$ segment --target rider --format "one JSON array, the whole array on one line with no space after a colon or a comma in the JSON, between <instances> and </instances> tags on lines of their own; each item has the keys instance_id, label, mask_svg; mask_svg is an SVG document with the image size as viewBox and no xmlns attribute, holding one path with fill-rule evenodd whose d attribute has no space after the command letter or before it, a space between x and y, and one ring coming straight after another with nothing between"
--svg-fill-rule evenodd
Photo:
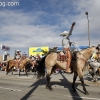
<instances>
[{"instance_id":1,"label":"rider","mask_svg":"<svg viewBox=\"0 0 100 100\"><path fill-rule=\"evenodd\" d=\"M20 52L22 52L20 50L16 50L15 53L16 51L16 59L19 63L21 56Z\"/></svg>"},{"instance_id":2,"label":"rider","mask_svg":"<svg viewBox=\"0 0 100 100\"><path fill-rule=\"evenodd\" d=\"M22 59L25 59L27 55L25 52L22 54Z\"/></svg>"},{"instance_id":3,"label":"rider","mask_svg":"<svg viewBox=\"0 0 100 100\"><path fill-rule=\"evenodd\" d=\"M95 51L93 53L91 59L92 60L90 61L97 62L97 57L98 59L97 54L99 50L99 47L97 46Z\"/></svg>"},{"instance_id":4,"label":"rider","mask_svg":"<svg viewBox=\"0 0 100 100\"><path fill-rule=\"evenodd\" d=\"M98 57L99 47L97 46L95 51L93 52L92 56L88 61L90 66L93 70L93 73L96 73L97 70L100 66L100 62L98 61Z\"/></svg>"},{"instance_id":5,"label":"rider","mask_svg":"<svg viewBox=\"0 0 100 100\"><path fill-rule=\"evenodd\" d=\"M71 69L71 65L70 67L72 56L71 58L70 46L70 42L71 44L69 37L71 34L72 36L72 31L75 24L75 22L73 23L72 24L71 28L69 32L65 31L59 35L62 36L63 36L62 43L63 48L65 53L66 53L67 59L66 63L67 62L66 72L71 73L72 72Z\"/></svg>"},{"instance_id":6,"label":"rider","mask_svg":"<svg viewBox=\"0 0 100 100\"><path fill-rule=\"evenodd\" d=\"M15 66L17 70L18 68L21 57L20 51L21 52L20 50L15 50L15 58L14 56L15 62Z\"/></svg>"}]
</instances>

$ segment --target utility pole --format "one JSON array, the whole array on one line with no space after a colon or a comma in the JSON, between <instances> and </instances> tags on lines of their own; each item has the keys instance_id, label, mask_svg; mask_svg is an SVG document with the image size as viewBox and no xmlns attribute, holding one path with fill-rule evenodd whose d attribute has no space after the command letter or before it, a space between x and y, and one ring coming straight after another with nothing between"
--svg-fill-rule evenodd
<instances>
[{"instance_id":1,"label":"utility pole","mask_svg":"<svg viewBox=\"0 0 100 100\"><path fill-rule=\"evenodd\" d=\"M89 12L85 12L86 16L87 14L88 26L88 36L89 48L90 46L90 35L89 24L88 13Z\"/></svg>"}]
</instances>

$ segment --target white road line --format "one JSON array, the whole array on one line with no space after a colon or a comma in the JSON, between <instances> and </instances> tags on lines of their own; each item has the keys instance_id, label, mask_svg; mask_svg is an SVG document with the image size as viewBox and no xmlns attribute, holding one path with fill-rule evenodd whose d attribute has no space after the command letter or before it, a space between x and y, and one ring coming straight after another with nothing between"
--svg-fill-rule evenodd
<instances>
[{"instance_id":1,"label":"white road line","mask_svg":"<svg viewBox=\"0 0 100 100\"><path fill-rule=\"evenodd\" d=\"M96 100L100 100L100 99L96 98L95 98L83 97L75 96L63 95L71 98L78 98L85 99Z\"/></svg>"},{"instance_id":2,"label":"white road line","mask_svg":"<svg viewBox=\"0 0 100 100\"><path fill-rule=\"evenodd\" d=\"M1 87L0 88L5 89L11 90L14 91L21 91L23 90L17 89L9 88Z\"/></svg>"}]
</instances>

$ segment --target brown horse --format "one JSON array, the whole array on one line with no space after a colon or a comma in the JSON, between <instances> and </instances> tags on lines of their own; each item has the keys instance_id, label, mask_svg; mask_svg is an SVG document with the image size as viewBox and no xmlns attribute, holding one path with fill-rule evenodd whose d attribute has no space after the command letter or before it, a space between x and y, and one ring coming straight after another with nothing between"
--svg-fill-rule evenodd
<instances>
[{"instance_id":1,"label":"brown horse","mask_svg":"<svg viewBox=\"0 0 100 100\"><path fill-rule=\"evenodd\" d=\"M85 95L89 94L86 89L84 83L84 78L83 80L85 66L87 62L87 61L91 56L93 53L93 51L97 48L95 47L92 47L85 49L78 52L77 52L75 57L76 59L76 61L72 61L71 64L74 74L72 86L74 92L76 92L75 86L75 82L77 78L78 75L79 77L83 87L83 90L86 92L83 94L87 94ZM48 89L52 90L52 87L50 85L50 76L56 68L57 67L64 70L66 69L66 62L58 61L57 58L57 53L52 53L43 58L42 59L38 67L37 68L38 74L38 78L44 77L45 75L45 66L47 71L46 77L47 81L47 83L46 88L50 88Z\"/></svg>"},{"instance_id":2,"label":"brown horse","mask_svg":"<svg viewBox=\"0 0 100 100\"><path fill-rule=\"evenodd\" d=\"M20 71L22 71L24 69L26 73L27 77L28 76L27 72L30 68L32 65L32 60L28 58L24 59L23 60L21 59L18 64L15 60L12 60L8 61L6 73L6 76L10 71L11 70L12 70L12 74L13 74L13 70L15 66L18 70L19 68L19 77L20 75Z\"/></svg>"}]
</instances>

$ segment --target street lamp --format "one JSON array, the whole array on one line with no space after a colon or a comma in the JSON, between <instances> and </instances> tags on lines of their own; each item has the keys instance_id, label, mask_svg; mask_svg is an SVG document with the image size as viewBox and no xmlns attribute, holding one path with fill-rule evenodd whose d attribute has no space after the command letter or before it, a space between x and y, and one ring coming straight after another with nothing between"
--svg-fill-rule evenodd
<instances>
[{"instance_id":1,"label":"street lamp","mask_svg":"<svg viewBox=\"0 0 100 100\"><path fill-rule=\"evenodd\" d=\"M90 48L90 36L89 25L88 13L89 12L85 12L86 16L87 14L88 26L88 36L89 46Z\"/></svg>"}]
</instances>

